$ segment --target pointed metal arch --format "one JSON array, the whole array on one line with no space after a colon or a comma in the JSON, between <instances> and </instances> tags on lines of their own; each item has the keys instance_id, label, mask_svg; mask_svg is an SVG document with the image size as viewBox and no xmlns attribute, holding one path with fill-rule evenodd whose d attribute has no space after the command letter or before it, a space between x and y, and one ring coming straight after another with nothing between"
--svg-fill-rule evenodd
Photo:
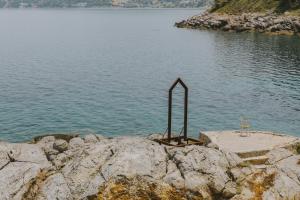
<instances>
[{"instance_id":1,"label":"pointed metal arch","mask_svg":"<svg viewBox=\"0 0 300 200\"><path fill-rule=\"evenodd\" d=\"M188 88L184 82L179 78L172 84L172 85L169 90L168 105L168 138L167 138L169 143L171 142L172 134L171 136L172 128L172 97L173 89L179 84L183 87L185 92L184 97L184 121L183 134L184 132L183 138L186 142L187 140L187 132L188 114ZM181 139L179 135L179 144Z\"/></svg>"},{"instance_id":2,"label":"pointed metal arch","mask_svg":"<svg viewBox=\"0 0 300 200\"><path fill-rule=\"evenodd\" d=\"M152 139L160 144L162 144L172 146L183 147L187 145L204 145L203 141L197 140L199 139L189 138L187 135L188 115L188 88L184 82L179 78L176 79L176 80L169 89L169 93L168 120L168 127L164 133L163 132L162 138L158 138ZM179 136L173 136L173 138L171 134L172 132L172 95L173 89L179 84L183 87L185 91L184 100L184 126ZM167 138L164 137L166 132L168 132L168 134ZM181 134L183 131L184 135L182 136ZM181 140L184 139L184 141Z\"/></svg>"}]
</instances>

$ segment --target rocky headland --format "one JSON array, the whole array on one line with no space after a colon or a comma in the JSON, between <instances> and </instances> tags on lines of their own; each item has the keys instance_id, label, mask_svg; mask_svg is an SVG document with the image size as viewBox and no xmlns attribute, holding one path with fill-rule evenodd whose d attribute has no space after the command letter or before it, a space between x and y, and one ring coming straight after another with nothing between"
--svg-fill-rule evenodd
<instances>
[{"instance_id":1,"label":"rocky headland","mask_svg":"<svg viewBox=\"0 0 300 200\"><path fill-rule=\"evenodd\" d=\"M246 162L237 154L220 149L217 145L207 141L206 146L199 146L173 147L161 145L153 141L161 135L154 134L148 137L124 137L106 138L100 135L91 135L83 137L46 136L38 138L30 143L16 143L0 142L0 200L11 200L46 199L50 200L93 199L207 199L230 199L234 200L249 199L300 199L300 170L299 139L287 146L274 148L264 154L268 158L263 167L258 167L253 163Z\"/></svg>"},{"instance_id":2,"label":"rocky headland","mask_svg":"<svg viewBox=\"0 0 300 200\"><path fill-rule=\"evenodd\" d=\"M246 0L215 0L215 4L213 8L202 14L197 15L185 20L175 23L175 26L179 28L206 29L240 32L257 32L275 34L296 35L300 35L300 2L296 1L292 3L288 1L277 1L273 0L267 1L260 0L253 2Z\"/></svg>"},{"instance_id":3,"label":"rocky headland","mask_svg":"<svg viewBox=\"0 0 300 200\"><path fill-rule=\"evenodd\" d=\"M246 13L239 15L224 14L216 13L211 13L207 12L200 15L194 16L186 20L184 20L175 24L178 28L206 29L219 30L225 31L244 32L257 32L275 34L296 35L300 35L300 17L296 16L280 15L275 14L253 13Z\"/></svg>"}]
</instances>

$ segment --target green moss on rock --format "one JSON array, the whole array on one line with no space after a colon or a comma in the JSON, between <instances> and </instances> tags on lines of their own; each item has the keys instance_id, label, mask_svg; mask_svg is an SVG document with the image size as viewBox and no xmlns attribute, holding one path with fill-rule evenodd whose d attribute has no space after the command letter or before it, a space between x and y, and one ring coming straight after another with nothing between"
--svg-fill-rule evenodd
<instances>
[{"instance_id":1,"label":"green moss on rock","mask_svg":"<svg viewBox=\"0 0 300 200\"><path fill-rule=\"evenodd\" d=\"M300 0L216 0L215 3L215 7L210 11L214 12L230 14L250 13L257 12L270 12L283 13L287 12L296 15L300 14Z\"/></svg>"}]
</instances>

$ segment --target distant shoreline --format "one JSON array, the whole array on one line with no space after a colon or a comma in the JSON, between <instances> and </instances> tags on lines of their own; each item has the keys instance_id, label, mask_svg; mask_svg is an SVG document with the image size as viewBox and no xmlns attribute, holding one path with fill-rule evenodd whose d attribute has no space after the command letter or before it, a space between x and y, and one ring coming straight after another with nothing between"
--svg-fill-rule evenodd
<instances>
[{"instance_id":1,"label":"distant shoreline","mask_svg":"<svg viewBox=\"0 0 300 200\"><path fill-rule=\"evenodd\" d=\"M272 1L268 2L261 0L251 3L248 1L233 0L229 1L215 0L215 3L213 7L202 14L197 15L176 23L175 25L179 28L206 29L240 32L255 32L266 33L274 35L300 35L300 2L284 2Z\"/></svg>"},{"instance_id":2,"label":"distant shoreline","mask_svg":"<svg viewBox=\"0 0 300 200\"><path fill-rule=\"evenodd\" d=\"M261 13L246 13L239 15L233 15L221 13L210 13L206 12L206 13L191 17L192 18L175 23L175 26L179 28L202 29L220 30L230 32L257 32L269 34L274 35L296 35L300 36L300 17L296 16L284 15L269 14Z\"/></svg>"},{"instance_id":3,"label":"distant shoreline","mask_svg":"<svg viewBox=\"0 0 300 200\"><path fill-rule=\"evenodd\" d=\"M152 7L140 7L136 8L124 7L36 7L38 8L32 7L21 8L15 7L11 7L9 8L0 8L0 10L48 10L55 9L62 10L66 9L75 10L200 10L198 9L203 10L207 7L196 7L198 8L192 7L177 7L173 8L169 7L158 7L160 8Z\"/></svg>"}]
</instances>

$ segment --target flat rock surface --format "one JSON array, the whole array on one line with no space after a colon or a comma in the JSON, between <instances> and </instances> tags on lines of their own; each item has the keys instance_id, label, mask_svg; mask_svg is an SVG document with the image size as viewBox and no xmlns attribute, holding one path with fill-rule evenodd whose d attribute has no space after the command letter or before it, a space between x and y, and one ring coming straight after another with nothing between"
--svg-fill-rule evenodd
<instances>
[{"instance_id":1,"label":"flat rock surface","mask_svg":"<svg viewBox=\"0 0 300 200\"><path fill-rule=\"evenodd\" d=\"M287 146L300 140L295 137L286 135L271 133L273 132L253 131L244 132L236 131L213 131L211 132L203 132L203 134L209 138L213 144L215 144L221 149L227 151L239 153L240 152L246 152L257 151L270 150L278 147Z\"/></svg>"}]
</instances>

